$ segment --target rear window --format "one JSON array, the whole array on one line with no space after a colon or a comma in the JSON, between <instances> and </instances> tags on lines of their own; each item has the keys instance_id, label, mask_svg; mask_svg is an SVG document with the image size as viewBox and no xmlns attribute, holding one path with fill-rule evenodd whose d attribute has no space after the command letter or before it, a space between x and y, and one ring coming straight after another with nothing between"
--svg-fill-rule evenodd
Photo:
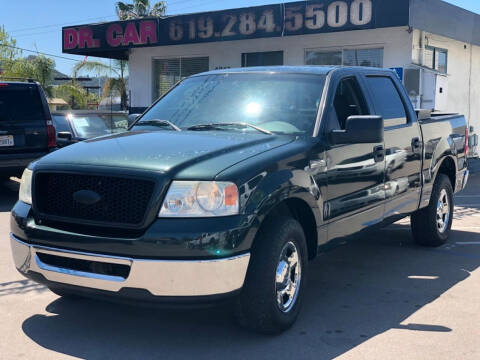
<instances>
[{"instance_id":1,"label":"rear window","mask_svg":"<svg viewBox=\"0 0 480 360\"><path fill-rule=\"evenodd\" d=\"M43 107L37 87L10 85L4 87L0 87L0 122L32 121L44 121Z\"/></svg>"}]
</instances>

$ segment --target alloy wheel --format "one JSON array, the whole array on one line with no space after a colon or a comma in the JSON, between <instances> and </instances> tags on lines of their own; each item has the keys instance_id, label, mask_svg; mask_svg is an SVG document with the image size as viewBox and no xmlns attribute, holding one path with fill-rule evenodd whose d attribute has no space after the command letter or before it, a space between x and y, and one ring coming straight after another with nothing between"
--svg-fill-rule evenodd
<instances>
[{"instance_id":1,"label":"alloy wheel","mask_svg":"<svg viewBox=\"0 0 480 360\"><path fill-rule=\"evenodd\" d=\"M439 199L437 203L436 220L437 225L437 229L440 233L444 233L447 229L449 223L450 217L450 204L447 192L445 189L442 189L440 193Z\"/></svg>"},{"instance_id":2,"label":"alloy wheel","mask_svg":"<svg viewBox=\"0 0 480 360\"><path fill-rule=\"evenodd\" d=\"M277 305L281 312L289 312L293 307L297 299L300 287L301 277L301 265L300 254L296 246L293 242L289 241L284 246L282 249L276 271L276 281L275 279Z\"/></svg>"}]
</instances>

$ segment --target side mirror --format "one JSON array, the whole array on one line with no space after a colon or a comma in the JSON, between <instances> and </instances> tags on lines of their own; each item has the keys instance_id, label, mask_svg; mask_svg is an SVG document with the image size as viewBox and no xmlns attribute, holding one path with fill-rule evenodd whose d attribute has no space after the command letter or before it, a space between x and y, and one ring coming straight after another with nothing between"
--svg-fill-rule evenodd
<instances>
[{"instance_id":1,"label":"side mirror","mask_svg":"<svg viewBox=\"0 0 480 360\"><path fill-rule=\"evenodd\" d=\"M72 133L67 131L57 132L57 137L60 139L68 140L72 140Z\"/></svg>"},{"instance_id":2,"label":"side mirror","mask_svg":"<svg viewBox=\"0 0 480 360\"><path fill-rule=\"evenodd\" d=\"M346 144L369 143L382 143L384 140L384 124L383 117L371 115L365 116L351 116L347 118L346 123L345 130L333 130L330 134L330 142L333 144Z\"/></svg>"}]
</instances>

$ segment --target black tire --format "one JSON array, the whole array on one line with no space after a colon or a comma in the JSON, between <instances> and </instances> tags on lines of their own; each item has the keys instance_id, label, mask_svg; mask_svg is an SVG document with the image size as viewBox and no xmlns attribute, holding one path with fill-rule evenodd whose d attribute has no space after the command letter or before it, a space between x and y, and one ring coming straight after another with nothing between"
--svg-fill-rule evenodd
<instances>
[{"instance_id":1,"label":"black tire","mask_svg":"<svg viewBox=\"0 0 480 360\"><path fill-rule=\"evenodd\" d=\"M70 299L78 299L80 296L63 289L59 287L48 287L50 291L59 296L63 298Z\"/></svg>"},{"instance_id":2,"label":"black tire","mask_svg":"<svg viewBox=\"0 0 480 360\"><path fill-rule=\"evenodd\" d=\"M452 224L454 210L453 197L453 189L449 178L443 174L438 174L437 178L434 184L432 193L429 205L425 208L414 213L411 217L411 227L415 241L422 246L436 247L443 245L447 242L450 232ZM439 202L445 197L444 194L448 200L448 206L445 206L445 210L448 211L448 220L444 221L444 227L441 227L437 222L437 210Z\"/></svg>"},{"instance_id":3,"label":"black tire","mask_svg":"<svg viewBox=\"0 0 480 360\"><path fill-rule=\"evenodd\" d=\"M260 230L253 244L250 262L244 286L235 306L235 313L237 320L241 326L268 334L275 334L287 330L296 320L299 313L306 283L308 258L305 236L301 225L291 217L277 217L266 221ZM277 303L277 266L281 266L280 261L282 253L287 255L282 258L288 259L281 264L287 266L283 276L284 284L296 284L298 289L292 297L286 294L282 298L281 305ZM295 257L297 253L299 267L291 266L287 263L293 264ZM287 297L293 299L288 307ZM295 272L300 270L300 276ZM285 306L282 312L280 306Z\"/></svg>"}]
</instances>

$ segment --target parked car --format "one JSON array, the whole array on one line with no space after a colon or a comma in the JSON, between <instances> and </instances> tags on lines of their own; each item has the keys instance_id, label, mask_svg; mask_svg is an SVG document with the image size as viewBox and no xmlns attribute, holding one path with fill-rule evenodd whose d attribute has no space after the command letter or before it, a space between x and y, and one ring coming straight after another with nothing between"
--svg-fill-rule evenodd
<instances>
[{"instance_id":1,"label":"parked car","mask_svg":"<svg viewBox=\"0 0 480 360\"><path fill-rule=\"evenodd\" d=\"M50 113L45 95L40 85L32 81L25 82L15 81L5 81L0 78L0 179L12 176L20 176L25 167L34 160L50 152L56 147L55 130L53 126Z\"/></svg>"},{"instance_id":2,"label":"parked car","mask_svg":"<svg viewBox=\"0 0 480 360\"><path fill-rule=\"evenodd\" d=\"M453 218L453 194L464 187L468 179L466 121L462 115L430 116L430 112L415 112L399 79L392 71L367 68L304 67L274 67L220 70L201 74L185 79L155 103L124 133L82 142L53 153L30 165L23 175L19 200L11 213L11 243L16 267L25 276L45 285L61 296L77 295L142 302L163 302L171 305L202 304L230 299L240 324L267 333L281 332L293 324L299 313L308 277L308 264L327 242L411 216L414 239L421 245L438 246L447 242ZM387 179L387 154L395 154L395 166L390 166Z\"/></svg>"},{"instance_id":3,"label":"parked car","mask_svg":"<svg viewBox=\"0 0 480 360\"><path fill-rule=\"evenodd\" d=\"M111 112L84 110L73 110L68 111L56 111L52 113L53 122L57 131L57 143L59 147L70 145L77 142L92 138L126 131L129 125L128 113L124 112Z\"/></svg>"}]
</instances>

